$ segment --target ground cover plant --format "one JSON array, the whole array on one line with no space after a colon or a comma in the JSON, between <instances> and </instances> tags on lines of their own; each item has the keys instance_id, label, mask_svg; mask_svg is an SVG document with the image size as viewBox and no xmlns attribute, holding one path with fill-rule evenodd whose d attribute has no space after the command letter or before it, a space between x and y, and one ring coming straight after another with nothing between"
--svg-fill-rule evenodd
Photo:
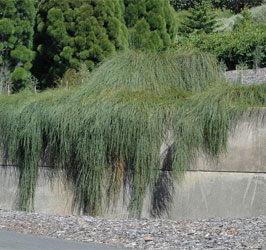
<instances>
[{"instance_id":1,"label":"ground cover plant","mask_svg":"<svg viewBox=\"0 0 266 250\"><path fill-rule=\"evenodd\" d=\"M77 88L48 90L38 94L24 92L8 96L3 94L0 98L0 140L9 159L18 166L20 172L19 191L19 208L25 210L33 209L34 192L38 178L38 167L45 151L49 151L50 158L55 168L63 169L69 182L74 183L75 203L82 212L92 215L100 215L102 211L102 198L105 193L111 203L116 201L120 190L129 182L131 197L130 205L131 216L140 216L144 195L148 188L155 190L160 180L159 170L163 168L160 154L161 144L168 140L171 133L170 158L167 168L173 170L174 176L178 178L182 175L198 150L203 150L215 157L226 150L228 133L235 122L250 108L265 106L266 96L266 85L254 86L233 85L225 82L223 75L215 59L210 55L193 51L185 52L168 51L159 53L151 53L136 51L128 51L109 59L90 75L88 80Z\"/></svg>"}]
</instances>

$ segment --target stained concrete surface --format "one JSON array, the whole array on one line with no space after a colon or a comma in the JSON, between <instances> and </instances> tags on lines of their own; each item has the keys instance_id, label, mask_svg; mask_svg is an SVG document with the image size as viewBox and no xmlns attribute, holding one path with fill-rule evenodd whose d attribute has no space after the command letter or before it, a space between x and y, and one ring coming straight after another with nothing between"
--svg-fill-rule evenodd
<instances>
[{"instance_id":1,"label":"stained concrete surface","mask_svg":"<svg viewBox=\"0 0 266 250\"><path fill-rule=\"evenodd\" d=\"M34 211L42 213L52 214L69 215L78 213L72 208L73 196L73 189L70 183L66 183L64 176L59 170L56 174L52 168L41 167L39 169L39 173L37 185L35 195L34 207ZM18 172L17 168L13 166L7 167L0 167L0 209L6 209L11 210L17 208L17 189L19 178Z\"/></svg>"},{"instance_id":2,"label":"stained concrete surface","mask_svg":"<svg viewBox=\"0 0 266 250\"><path fill-rule=\"evenodd\" d=\"M142 216L147 218L152 216L152 211L155 211L154 215L157 217L173 219L201 218L224 217L248 217L262 215L266 215L266 174L260 173L208 172L189 172L189 170L179 182L174 182L174 192L164 193L166 190L159 190L166 199L168 194L169 200L164 204L157 203L157 205L165 208L165 212L156 213L156 208L154 208L150 193L147 192L142 211ZM55 180L52 186L49 182L43 178L39 178L39 184L37 188L35 200L35 212L53 214L68 215L75 214L72 209L73 193L70 188L67 191L60 178ZM16 188L15 183L8 179L13 177L11 172L6 178L1 177L1 168L0 171L0 183L1 187L0 198L0 208L5 209L16 209ZM127 209L128 202L124 202L121 194L121 198L117 206L106 210L104 216L122 218L126 218L130 215ZM166 185L170 185L169 179Z\"/></svg>"},{"instance_id":3,"label":"stained concrete surface","mask_svg":"<svg viewBox=\"0 0 266 250\"><path fill-rule=\"evenodd\" d=\"M168 212L168 218L173 219L193 219L206 218L221 217L242 218L262 215L266 215L266 174L242 173L225 173L191 172L187 172L183 181L179 184L175 184L175 192L173 196L173 203Z\"/></svg>"},{"instance_id":4,"label":"stained concrete surface","mask_svg":"<svg viewBox=\"0 0 266 250\"><path fill-rule=\"evenodd\" d=\"M198 158L193 162L182 180L174 181L167 176L170 172L162 172L160 181L156 193L152 194L147 192L142 210L142 217L157 217L175 219L198 218L227 217L248 217L262 215L266 215L266 122L264 123L263 119L256 123L251 119L247 119L238 123L235 128L229 139L228 152L220 157L216 160L211 160L203 154L199 154ZM77 212L72 210L73 194L73 188L70 183L66 183L62 173L55 173L52 168L40 167L34 207L36 212L66 215L74 214ZM18 177L16 167L8 167L4 168L0 166L0 209L16 209L16 188L18 181ZM121 192L120 199L116 207L107 208L102 215L109 217L126 218L130 215L128 210L129 196L125 200ZM171 144L171 138L162 148L162 154L167 153L167 149ZM170 189L174 186L174 191ZM54 178L50 177L55 174Z\"/></svg>"},{"instance_id":5,"label":"stained concrete surface","mask_svg":"<svg viewBox=\"0 0 266 250\"><path fill-rule=\"evenodd\" d=\"M217 159L211 159L205 153L200 153L194 162L190 166L190 170L218 171L223 172L244 172L259 173L263 172L266 173L266 122L263 118L257 122L250 120L245 120L237 124L234 130L230 135L228 141L228 145L227 152L223 154Z\"/></svg>"}]
</instances>

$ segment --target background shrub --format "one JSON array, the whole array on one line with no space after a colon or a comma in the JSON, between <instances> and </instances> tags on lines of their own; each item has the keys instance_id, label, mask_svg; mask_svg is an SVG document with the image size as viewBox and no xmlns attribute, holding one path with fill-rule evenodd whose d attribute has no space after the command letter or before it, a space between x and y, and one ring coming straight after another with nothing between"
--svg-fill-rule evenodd
<instances>
[{"instance_id":1,"label":"background shrub","mask_svg":"<svg viewBox=\"0 0 266 250\"><path fill-rule=\"evenodd\" d=\"M216 14L213 10L211 4L207 2L204 2L200 3L196 3L194 7L188 10L188 14L184 19L179 28L179 32L183 35L187 35L194 32L198 33L202 32L209 33L214 32L214 31L218 26L216 18Z\"/></svg>"},{"instance_id":2,"label":"background shrub","mask_svg":"<svg viewBox=\"0 0 266 250\"><path fill-rule=\"evenodd\" d=\"M125 5L126 9L125 16L126 23L130 31L130 40L131 46L138 49L159 50L164 50L172 46L172 43L176 33L176 24L175 20L174 11L170 5L169 0L124 0Z\"/></svg>"},{"instance_id":3,"label":"background shrub","mask_svg":"<svg viewBox=\"0 0 266 250\"><path fill-rule=\"evenodd\" d=\"M249 7L249 8L263 4L264 0L209 0L214 6L216 8L226 9L231 10L236 13L239 13L245 7ZM207 0L171 0L171 3L175 9L176 10L180 10L192 8L194 7L195 3L200 3L204 1L209 1Z\"/></svg>"},{"instance_id":4,"label":"background shrub","mask_svg":"<svg viewBox=\"0 0 266 250\"><path fill-rule=\"evenodd\" d=\"M253 8L251 7L262 5L264 1L265 0L211 0L214 6L214 7L219 8L223 8L231 10L236 13L240 13L244 7Z\"/></svg>"},{"instance_id":5,"label":"background shrub","mask_svg":"<svg viewBox=\"0 0 266 250\"><path fill-rule=\"evenodd\" d=\"M193 34L187 38L179 37L176 42L176 48L193 48L195 47L202 51L209 52L213 53L218 59L226 64L228 69L235 69L236 65L245 63L251 68L253 67L254 59L254 54L255 50L260 51L260 66L266 66L266 34L265 32L266 28L266 24L245 24L247 25L237 27L233 32L223 32L208 34Z\"/></svg>"},{"instance_id":6,"label":"background shrub","mask_svg":"<svg viewBox=\"0 0 266 250\"><path fill-rule=\"evenodd\" d=\"M191 8L193 8L195 4L196 3L200 3L203 1L201 0L170 0L171 5L173 6L175 10L185 10Z\"/></svg>"},{"instance_id":7,"label":"background shrub","mask_svg":"<svg viewBox=\"0 0 266 250\"><path fill-rule=\"evenodd\" d=\"M260 6L252 8L249 10L245 9L244 14L245 15L247 16L248 12L249 14L250 20L252 20L257 23L266 23L266 6L265 4ZM233 29L239 21L239 20L243 19L243 12L229 17L219 18L218 21L219 21L221 25L217 30L225 30L229 31L233 30Z\"/></svg>"},{"instance_id":8,"label":"background shrub","mask_svg":"<svg viewBox=\"0 0 266 250\"><path fill-rule=\"evenodd\" d=\"M14 82L13 86L13 90L17 91L18 89L26 87L26 83L25 79L30 75L30 70L32 66L31 62L34 58L35 54L32 49L33 49L33 42L34 28L36 12L36 0L0 0L0 67L5 67L9 70L11 75Z\"/></svg>"},{"instance_id":9,"label":"background shrub","mask_svg":"<svg viewBox=\"0 0 266 250\"><path fill-rule=\"evenodd\" d=\"M266 23L266 4L264 4L264 5L253 8L250 10L252 18L255 22L262 23Z\"/></svg>"},{"instance_id":10,"label":"background shrub","mask_svg":"<svg viewBox=\"0 0 266 250\"><path fill-rule=\"evenodd\" d=\"M119 0L86 0L82 1L72 0L53 0L47 1L43 0L40 2L39 11L37 17L37 32L35 41L35 45L37 50L37 56L33 70L34 74L41 80L42 87L53 85L56 79L62 76L68 68L78 69L84 62L90 70L104 58L118 50L123 50L127 45L128 40L127 35L127 29L124 23L123 17L124 7L123 2Z\"/></svg>"}]
</instances>

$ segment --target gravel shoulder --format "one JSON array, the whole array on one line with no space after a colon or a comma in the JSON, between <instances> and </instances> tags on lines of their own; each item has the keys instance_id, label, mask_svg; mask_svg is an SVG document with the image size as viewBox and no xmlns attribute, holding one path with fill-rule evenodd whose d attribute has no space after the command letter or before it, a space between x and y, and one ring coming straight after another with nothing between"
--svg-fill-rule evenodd
<instances>
[{"instance_id":1,"label":"gravel shoulder","mask_svg":"<svg viewBox=\"0 0 266 250\"><path fill-rule=\"evenodd\" d=\"M0 230L4 230L70 240L77 241L100 243L121 248L136 249L205 249L209 248L216 249L266 249L266 216L241 219L225 219L191 220L177 221L158 219L123 219L123 220L99 217L81 216L68 216L48 215L36 213L29 213L18 211L14 211L0 210Z\"/></svg>"}]
</instances>

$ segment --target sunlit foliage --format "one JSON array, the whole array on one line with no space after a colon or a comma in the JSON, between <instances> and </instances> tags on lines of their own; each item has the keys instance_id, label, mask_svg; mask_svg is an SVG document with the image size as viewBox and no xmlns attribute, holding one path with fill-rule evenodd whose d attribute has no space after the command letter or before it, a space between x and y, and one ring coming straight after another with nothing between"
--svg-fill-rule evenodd
<instances>
[{"instance_id":1,"label":"sunlit foliage","mask_svg":"<svg viewBox=\"0 0 266 250\"><path fill-rule=\"evenodd\" d=\"M56 79L62 76L65 71L70 68L77 69L83 64L86 64L89 69L93 69L97 63L101 62L106 57L112 54L116 51L126 49L128 40L127 35L127 29L124 23L123 15L124 13L124 6L122 1L118 0L86 0L82 1L72 0L53 0L47 1L43 0L40 3L37 19L37 31L35 43L37 51L37 56L33 72L41 81L41 87L53 85Z\"/></svg>"}]
</instances>

